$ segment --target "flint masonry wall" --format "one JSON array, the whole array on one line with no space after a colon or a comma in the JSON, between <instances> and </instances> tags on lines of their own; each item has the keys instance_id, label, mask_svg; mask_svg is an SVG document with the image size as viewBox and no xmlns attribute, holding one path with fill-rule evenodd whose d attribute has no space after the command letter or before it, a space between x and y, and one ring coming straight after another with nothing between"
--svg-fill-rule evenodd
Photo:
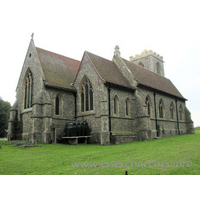
<instances>
[{"instance_id":1,"label":"flint masonry wall","mask_svg":"<svg viewBox=\"0 0 200 200\"><path fill-rule=\"evenodd\" d=\"M27 135L27 133L31 132L31 119L30 117L32 113L32 108L26 109L24 109L24 93L25 81L28 70L30 69L32 73L33 79L33 101L37 94L41 89L43 82L43 81L39 60L36 50L34 46L33 41L31 41L27 52L23 66L18 83L18 85L16 91L16 97L18 104L18 119L20 119L20 114L22 114L23 124L23 134L26 135Z\"/></svg>"},{"instance_id":2,"label":"flint masonry wall","mask_svg":"<svg viewBox=\"0 0 200 200\"><path fill-rule=\"evenodd\" d=\"M80 120L86 120L91 130L92 137L89 142L94 143L101 143L102 122L103 124L104 122L104 129L106 133L108 130L108 96L107 89L103 82L99 77L92 64L89 60L86 54L83 59L82 63L80 66L80 70L76 79L74 87L76 88L77 92L77 119ZM83 81L86 77L89 79L92 86L93 92L93 110L89 111L81 112L81 90Z\"/></svg>"},{"instance_id":3,"label":"flint masonry wall","mask_svg":"<svg viewBox=\"0 0 200 200\"><path fill-rule=\"evenodd\" d=\"M177 125L177 119L176 102L174 97L166 95L162 93L156 92L156 107L157 123L160 128L160 136L163 137L178 135L178 125L179 123L179 128L181 132L181 134L186 134L186 128L185 109L185 104L184 100L180 100L179 98L177 101L177 103L178 111L181 104L182 105L183 111L182 117L183 116L182 120L180 120L179 111L178 114L179 122ZM148 89L144 87L138 87L138 92L142 98L145 105L145 101L148 94L151 100L151 126L154 131L155 129L155 116L154 91L150 89ZM162 119L159 118L159 102L161 98L162 98L164 105L164 118ZM175 118L171 119L170 112L170 107L172 101L174 105L174 117ZM146 108L146 113L147 111L147 106Z\"/></svg>"},{"instance_id":4,"label":"flint masonry wall","mask_svg":"<svg viewBox=\"0 0 200 200\"><path fill-rule=\"evenodd\" d=\"M122 88L120 89L116 87L111 87L110 97L111 113L111 131L114 132L122 132L120 133L127 132L133 132L133 126L134 112L133 110L135 109L132 102L134 97L134 91L129 90ZM119 101L118 102L118 115L114 114L114 100L115 96L117 96ZM130 114L128 117L126 114L126 103L127 97L130 101Z\"/></svg>"},{"instance_id":5,"label":"flint masonry wall","mask_svg":"<svg viewBox=\"0 0 200 200\"><path fill-rule=\"evenodd\" d=\"M52 106L51 114L52 118L52 125L53 127L57 127L61 126L64 127L66 122L74 120L75 114L75 96L73 92L65 90L60 89L56 89L47 87L46 91L49 93L50 99ZM55 101L58 94L60 99L60 105L59 103L60 108L59 111L59 115L56 115L55 110Z\"/></svg>"}]
</instances>

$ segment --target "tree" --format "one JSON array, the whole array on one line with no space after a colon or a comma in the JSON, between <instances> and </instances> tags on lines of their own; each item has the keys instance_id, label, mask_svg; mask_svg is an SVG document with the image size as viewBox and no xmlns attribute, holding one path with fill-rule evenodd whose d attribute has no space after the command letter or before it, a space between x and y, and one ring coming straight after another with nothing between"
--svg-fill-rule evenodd
<instances>
[{"instance_id":1,"label":"tree","mask_svg":"<svg viewBox=\"0 0 200 200\"><path fill-rule=\"evenodd\" d=\"M0 97L0 138L5 137L6 137L7 133L8 126L8 122L10 113L11 106L9 102L5 101Z\"/></svg>"}]
</instances>

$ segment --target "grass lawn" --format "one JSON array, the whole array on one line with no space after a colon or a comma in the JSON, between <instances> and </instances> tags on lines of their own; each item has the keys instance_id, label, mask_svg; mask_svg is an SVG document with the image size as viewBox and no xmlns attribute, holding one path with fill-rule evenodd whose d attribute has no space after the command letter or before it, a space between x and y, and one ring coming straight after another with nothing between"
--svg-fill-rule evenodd
<instances>
[{"instance_id":1,"label":"grass lawn","mask_svg":"<svg viewBox=\"0 0 200 200\"><path fill-rule=\"evenodd\" d=\"M165 175L172 174L177 175L200 174L200 129L196 129L195 134L190 134L151 140L149 141L134 142L123 144L106 146L81 144L76 146L75 145L53 144L38 144L43 146L42 147L30 148L21 148L10 145L4 140L0 140L1 149L0 150L0 175L12 175L16 174L23 175L27 174L44 175L56 175L60 174L64 175L85 174L94 174L123 175L126 169L130 175L132 172L134 175L157 174ZM72 163L87 162L96 163L98 160L97 167L90 167L90 163L87 167L81 167L81 164L79 163L79 167L72 167ZM175 166L179 162L183 165L184 158L186 162L184 166ZM134 165L131 167L132 161ZM157 161L157 166L154 165ZM138 165L136 167L134 162Z\"/></svg>"}]
</instances>

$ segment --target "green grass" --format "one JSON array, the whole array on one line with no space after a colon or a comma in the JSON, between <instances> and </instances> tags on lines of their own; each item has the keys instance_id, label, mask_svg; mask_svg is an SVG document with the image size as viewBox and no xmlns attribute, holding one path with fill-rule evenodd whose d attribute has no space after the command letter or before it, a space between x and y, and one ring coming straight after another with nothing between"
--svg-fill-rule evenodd
<instances>
[{"instance_id":1,"label":"green grass","mask_svg":"<svg viewBox=\"0 0 200 200\"><path fill-rule=\"evenodd\" d=\"M22 148L7 144L4 140L0 140L0 145L3 147L0 150L0 175L19 174L33 174L37 175L41 174L45 175L56 174L65 174L69 175L80 174L123 174L126 169L130 175L132 172L134 175L153 174L183 174L200 174L200 129L196 129L196 134L192 134L170 137L148 141L134 142L123 144L106 146L81 144L76 146L75 145L53 144L39 144L43 147L29 148L22 149ZM186 163L184 167L179 166L169 167L168 168L165 162L165 167L158 166L154 167L156 158L158 162L169 161L170 165L174 165L175 160L182 163L185 158L192 162L192 166L188 168ZM98 162L98 167L72 167L71 162L76 162L92 162ZM116 165L116 160L117 161L127 163L129 160L128 167L119 167L121 163L117 165L118 167L107 167L106 163L101 167L102 161L109 162L114 161ZM133 158L133 162L140 162L140 167L133 166L129 166ZM144 168L144 162L149 162L151 161L155 162L149 166L149 163ZM187 163L189 167L191 163Z\"/></svg>"}]
</instances>

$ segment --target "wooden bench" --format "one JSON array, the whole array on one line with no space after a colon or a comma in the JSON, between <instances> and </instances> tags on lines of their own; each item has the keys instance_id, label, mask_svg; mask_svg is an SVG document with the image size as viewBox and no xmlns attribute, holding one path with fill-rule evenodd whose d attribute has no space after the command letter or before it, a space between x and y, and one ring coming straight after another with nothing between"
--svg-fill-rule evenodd
<instances>
[{"instance_id":1,"label":"wooden bench","mask_svg":"<svg viewBox=\"0 0 200 200\"><path fill-rule=\"evenodd\" d=\"M67 139L69 143L69 144L73 144L74 145L78 144L78 139L81 138L85 138L85 144L87 144L87 138L92 137L91 135L89 136L80 136L66 137L62 137L63 139Z\"/></svg>"}]
</instances>

